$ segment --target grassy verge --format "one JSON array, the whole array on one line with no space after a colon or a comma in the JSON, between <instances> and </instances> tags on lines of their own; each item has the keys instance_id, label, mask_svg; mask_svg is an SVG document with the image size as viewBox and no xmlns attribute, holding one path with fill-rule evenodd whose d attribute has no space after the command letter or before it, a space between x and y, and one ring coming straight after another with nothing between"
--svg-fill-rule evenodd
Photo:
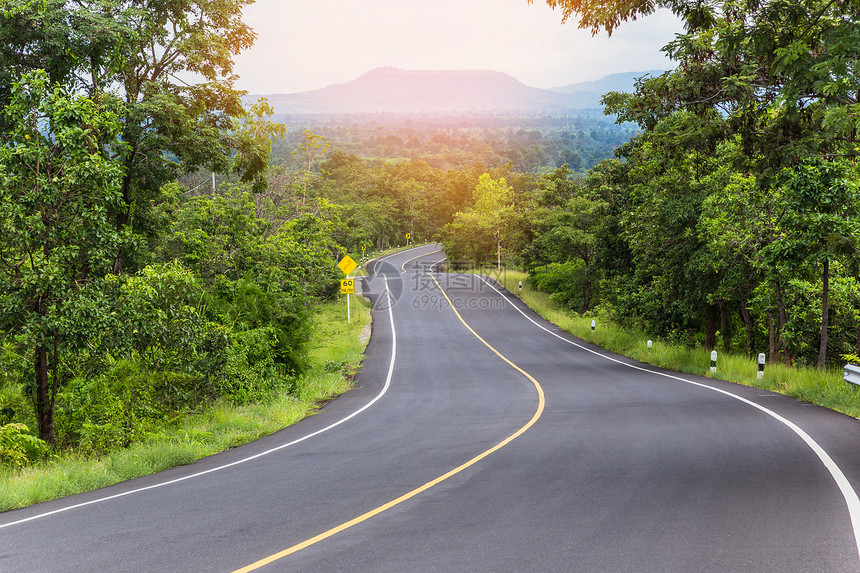
<instances>
[{"instance_id":1,"label":"grassy verge","mask_svg":"<svg viewBox=\"0 0 860 573\"><path fill-rule=\"evenodd\" d=\"M310 352L311 366L299 385L297 395L280 395L265 403L239 407L222 404L215 405L202 413L187 417L177 427L155 434L147 441L97 459L70 455L37 464L19 471L0 469L0 512L99 488L173 467L191 463L195 460L248 442L286 427L314 413L323 403L350 389L351 378L362 360L369 333L370 315L369 305L362 297L351 297L352 324L347 324L345 296L336 302L325 304L319 309Z\"/></svg>"},{"instance_id":2,"label":"grassy verge","mask_svg":"<svg viewBox=\"0 0 860 573\"><path fill-rule=\"evenodd\" d=\"M548 294L534 290L527 283L525 273L513 270L504 270L501 274L492 269L478 272L492 276L544 318L577 337L613 352L624 355L644 363L680 372L711 377L769 390L832 409L854 417L860 417L860 397L853 386L843 381L841 371L830 370L822 372L810 367L789 367L779 364L767 364L762 379L757 378L757 363L754 358L719 351L717 373L710 373L710 353L702 348L686 348L654 339L651 349L646 346L649 336L644 333L622 328L604 316L582 316L561 308L551 300ZM596 322L595 331L591 330L591 320ZM519 289L520 280L524 286Z\"/></svg>"}]
</instances>

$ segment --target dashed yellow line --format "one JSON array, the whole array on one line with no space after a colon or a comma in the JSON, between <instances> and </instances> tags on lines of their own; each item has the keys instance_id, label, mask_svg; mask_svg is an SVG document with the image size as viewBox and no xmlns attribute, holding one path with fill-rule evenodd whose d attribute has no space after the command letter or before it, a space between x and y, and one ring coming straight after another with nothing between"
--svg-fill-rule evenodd
<instances>
[{"instance_id":1,"label":"dashed yellow line","mask_svg":"<svg viewBox=\"0 0 860 573\"><path fill-rule=\"evenodd\" d=\"M526 377L534 386L538 395L538 406L533 416L527 423L514 433L491 448L476 456L463 464L415 489L408 492L403 495L357 517L309 539L235 571L234 573L247 573L258 569L315 544L367 520L391 508L412 498L470 467L505 446L524 433L536 423L543 413L545 405L545 396L542 388L536 379L504 356L475 332L461 316L448 296L434 277L430 275L434 282L448 302L450 307L461 322L471 333L496 355L517 371Z\"/></svg>"}]
</instances>

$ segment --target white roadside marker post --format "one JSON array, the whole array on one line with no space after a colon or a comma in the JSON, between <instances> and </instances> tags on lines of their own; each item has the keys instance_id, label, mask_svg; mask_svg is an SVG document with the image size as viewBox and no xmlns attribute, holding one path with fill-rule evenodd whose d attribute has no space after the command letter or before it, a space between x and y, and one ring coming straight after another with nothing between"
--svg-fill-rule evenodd
<instances>
[{"instance_id":1,"label":"white roadside marker post","mask_svg":"<svg viewBox=\"0 0 860 573\"><path fill-rule=\"evenodd\" d=\"M717 350L716 352L715 350L711 352L710 357L710 372L714 374L717 370Z\"/></svg>"},{"instance_id":2,"label":"white roadside marker post","mask_svg":"<svg viewBox=\"0 0 860 573\"><path fill-rule=\"evenodd\" d=\"M766 355L763 353L758 353L758 364L757 379L761 380L763 378L765 362L766 362Z\"/></svg>"}]
</instances>

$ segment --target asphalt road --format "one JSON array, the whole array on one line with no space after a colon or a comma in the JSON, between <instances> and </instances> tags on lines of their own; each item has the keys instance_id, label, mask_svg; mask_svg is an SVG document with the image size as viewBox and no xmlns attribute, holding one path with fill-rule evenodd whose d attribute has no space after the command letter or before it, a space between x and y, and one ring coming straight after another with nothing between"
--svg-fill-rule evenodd
<instances>
[{"instance_id":1,"label":"asphalt road","mask_svg":"<svg viewBox=\"0 0 860 573\"><path fill-rule=\"evenodd\" d=\"M375 263L365 286L374 303L373 335L355 389L326 406L319 414L265 439L183 467L116 486L0 515L0 572L179 571L517 571L776 571L783 572L860 571L860 559L853 522L860 521L856 489L860 483L860 424L854 419L765 391L709 379L660 371L594 348L563 334L479 277L431 274L428 266L444 257L433 245L395 254Z\"/></svg>"}]
</instances>

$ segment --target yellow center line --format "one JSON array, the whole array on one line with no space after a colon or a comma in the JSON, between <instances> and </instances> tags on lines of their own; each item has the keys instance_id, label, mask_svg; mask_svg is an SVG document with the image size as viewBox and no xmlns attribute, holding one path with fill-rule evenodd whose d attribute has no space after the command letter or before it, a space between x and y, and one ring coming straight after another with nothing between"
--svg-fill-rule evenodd
<instances>
[{"instance_id":1,"label":"yellow center line","mask_svg":"<svg viewBox=\"0 0 860 573\"><path fill-rule=\"evenodd\" d=\"M536 379L512 362L487 342L470 327L462 317L435 277L430 276L448 302L450 307L465 327L488 348L509 365L527 378L534 386L538 395L538 406L533 416L527 423L514 433L496 445L450 471L403 495L357 517L309 539L235 571L232 573L245 573L256 570L326 539L367 520L427 490L470 467L505 446L524 433L536 423L543 413L545 405L545 396L542 388Z\"/></svg>"},{"instance_id":2,"label":"yellow center line","mask_svg":"<svg viewBox=\"0 0 860 573\"><path fill-rule=\"evenodd\" d=\"M406 271L405 265L410 262L421 257L431 254L437 253L442 251L442 249L437 249L437 250L422 254L407 260L402 264L401 268L403 272L407 272Z\"/></svg>"}]
</instances>

